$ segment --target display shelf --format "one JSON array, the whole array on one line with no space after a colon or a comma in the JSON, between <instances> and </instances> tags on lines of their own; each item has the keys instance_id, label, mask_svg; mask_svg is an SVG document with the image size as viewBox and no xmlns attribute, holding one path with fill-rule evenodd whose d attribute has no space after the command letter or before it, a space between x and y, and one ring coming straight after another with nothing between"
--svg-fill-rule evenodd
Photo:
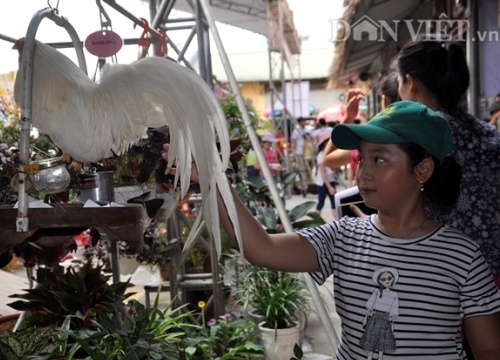
<instances>
[{"instance_id":1,"label":"display shelf","mask_svg":"<svg viewBox=\"0 0 500 360\"><path fill-rule=\"evenodd\" d=\"M126 242L129 246L137 251L141 251L143 244L143 234L150 222L144 207L138 204L124 204L120 207L110 207L86 208L81 204L74 204L58 203L52 208L30 208L29 232L16 232L16 225L17 209L10 205L0 205L0 253L9 250L27 240L34 241L41 246L51 247L56 246L71 237L90 227L99 228L105 228L112 232L117 238Z\"/></svg>"}]
</instances>

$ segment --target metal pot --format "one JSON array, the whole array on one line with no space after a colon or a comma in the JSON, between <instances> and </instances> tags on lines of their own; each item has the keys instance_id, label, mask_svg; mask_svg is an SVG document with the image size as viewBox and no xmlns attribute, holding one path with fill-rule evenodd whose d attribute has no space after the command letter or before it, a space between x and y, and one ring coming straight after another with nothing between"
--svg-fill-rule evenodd
<instances>
[{"instance_id":1,"label":"metal pot","mask_svg":"<svg viewBox=\"0 0 500 360\"><path fill-rule=\"evenodd\" d=\"M36 190L48 194L53 194L65 191L71 181L71 177L66 167L66 164L62 157L57 157L37 161L35 162L38 166L39 171L30 177Z\"/></svg>"},{"instance_id":2,"label":"metal pot","mask_svg":"<svg viewBox=\"0 0 500 360\"><path fill-rule=\"evenodd\" d=\"M115 201L114 200L113 171L102 171L100 172L78 174L80 185L80 201L85 202L90 199L94 201L109 202Z\"/></svg>"}]
</instances>

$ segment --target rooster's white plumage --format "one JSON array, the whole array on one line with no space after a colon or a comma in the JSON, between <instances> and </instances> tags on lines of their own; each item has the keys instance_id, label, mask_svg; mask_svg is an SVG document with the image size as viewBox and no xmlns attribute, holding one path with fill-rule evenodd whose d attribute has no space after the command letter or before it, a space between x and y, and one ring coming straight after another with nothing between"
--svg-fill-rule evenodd
<instances>
[{"instance_id":1,"label":"rooster's white plumage","mask_svg":"<svg viewBox=\"0 0 500 360\"><path fill-rule=\"evenodd\" d=\"M180 182L181 196L185 195L189 187L193 159L197 166L203 203L202 207L205 220L215 242L217 251L220 256L220 231L217 204L217 189L219 189L232 220L241 249L241 242L234 204L225 174L229 159L229 135L224 114L214 93L201 77L192 71L170 60L156 57L148 57L129 64L119 64L107 67L103 72L99 83L92 81L74 62L52 47L36 40L33 61L33 88L31 120L33 125L48 136L66 153L83 162L94 162L120 154L145 134L148 127L154 128L168 125L170 133L169 170L175 161L177 167L176 181ZM15 100L19 105L24 106L21 96L22 67L15 81ZM221 148L221 157L216 146L217 140Z\"/></svg>"}]
</instances>

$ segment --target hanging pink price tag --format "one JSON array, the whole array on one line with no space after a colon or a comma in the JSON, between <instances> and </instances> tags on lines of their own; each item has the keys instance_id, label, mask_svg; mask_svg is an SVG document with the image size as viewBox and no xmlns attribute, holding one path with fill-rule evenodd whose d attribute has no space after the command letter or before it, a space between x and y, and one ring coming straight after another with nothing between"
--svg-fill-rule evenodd
<instances>
[{"instance_id":1,"label":"hanging pink price tag","mask_svg":"<svg viewBox=\"0 0 500 360\"><path fill-rule=\"evenodd\" d=\"M123 41L120 36L116 33L112 31L108 30L101 30L91 34L86 38L85 43L85 48L92 54L99 57L103 58L112 56L116 54L121 48L123 44Z\"/></svg>"}]
</instances>

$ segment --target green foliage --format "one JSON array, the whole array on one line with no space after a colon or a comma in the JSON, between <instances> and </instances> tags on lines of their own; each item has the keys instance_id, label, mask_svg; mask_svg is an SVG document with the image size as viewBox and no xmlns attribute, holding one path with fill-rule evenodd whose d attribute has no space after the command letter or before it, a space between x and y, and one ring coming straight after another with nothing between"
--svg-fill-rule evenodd
<instances>
[{"instance_id":1,"label":"green foliage","mask_svg":"<svg viewBox=\"0 0 500 360\"><path fill-rule=\"evenodd\" d=\"M240 179L244 177L243 171L244 167L242 166L234 166L243 159L243 154L246 154L252 147L243 117L237 104L235 95L224 90L216 89L216 94L218 94L219 102L227 120L229 134L231 142L231 148L230 167L236 172L236 176ZM261 120L257 114L255 108L251 105L249 101L245 101L245 106L253 127L257 128ZM225 95L221 95L221 93L226 93Z\"/></svg>"},{"instance_id":2,"label":"green foliage","mask_svg":"<svg viewBox=\"0 0 500 360\"><path fill-rule=\"evenodd\" d=\"M241 112L240 111L236 101L236 96L233 94L229 94L218 99L227 121L229 132L231 139L242 139L242 146L248 150L250 143ZM260 119L254 107L247 101L245 104L252 125L257 126L260 121Z\"/></svg>"},{"instance_id":3,"label":"green foliage","mask_svg":"<svg viewBox=\"0 0 500 360\"><path fill-rule=\"evenodd\" d=\"M18 359L23 358L46 359L87 359L100 360L155 359L179 359L179 345L187 330L200 328L187 322L192 313L184 311L185 306L174 309L169 305L164 310L159 309L159 290L152 308L148 309L138 301L132 300L125 305L123 301L130 294L124 294L130 283L108 284L109 277L101 275L101 267L92 268L88 261L78 274L75 270L64 272L58 267L52 271L45 269L38 273L39 283L35 291L28 290L26 295L13 295L25 299L16 304L16 308L30 312L22 330L0 337L0 359Z\"/></svg>"},{"instance_id":4,"label":"green foliage","mask_svg":"<svg viewBox=\"0 0 500 360\"><path fill-rule=\"evenodd\" d=\"M76 328L88 328L99 314L112 311L117 303L124 302L122 301L132 294L125 294L126 290L130 285L128 281L108 284L109 276L103 275L101 266L93 267L89 260L78 271L71 267L66 270L59 266L52 268L38 268L37 275L37 284L36 288L25 290L26 294L15 294L8 297L23 299L7 304L18 311L29 311L27 322L34 325L61 325L68 315L72 315L72 325Z\"/></svg>"},{"instance_id":5,"label":"green foliage","mask_svg":"<svg viewBox=\"0 0 500 360\"><path fill-rule=\"evenodd\" d=\"M281 227L279 217L267 184L259 178L247 179L237 184L236 190L240 198L250 209L256 217L259 222L265 227L267 232L271 233L282 232L283 228ZM296 206L287 212L292 224L293 229L299 229L321 225L325 223L324 219L314 211L312 211L317 203L313 201L307 201ZM296 173L292 172L283 176L282 180L277 184L278 188L284 189L295 181Z\"/></svg>"},{"instance_id":6,"label":"green foliage","mask_svg":"<svg viewBox=\"0 0 500 360\"><path fill-rule=\"evenodd\" d=\"M303 352L300 346L296 343L293 350L294 352L294 357L293 357L289 360L299 360L303 359Z\"/></svg>"},{"instance_id":7,"label":"green foliage","mask_svg":"<svg viewBox=\"0 0 500 360\"><path fill-rule=\"evenodd\" d=\"M259 178L252 178L250 179L246 179L236 184L237 185L236 189L239 197L245 203L252 209L259 205L274 206L273 198L266 182ZM278 191L282 191L294 182L297 175L297 172L291 172L283 176L277 184Z\"/></svg>"},{"instance_id":8,"label":"green foliage","mask_svg":"<svg viewBox=\"0 0 500 360\"><path fill-rule=\"evenodd\" d=\"M0 337L0 359L5 360L16 360L26 358L27 356L35 354L44 355L52 354L56 352L58 347L54 342L51 333L52 329L50 328L46 329L38 327L39 328L21 328L15 332L17 333L9 332Z\"/></svg>"},{"instance_id":9,"label":"green foliage","mask_svg":"<svg viewBox=\"0 0 500 360\"><path fill-rule=\"evenodd\" d=\"M157 304L148 310L138 301L133 300L123 307L118 307L111 313L101 317L96 321L94 329L83 329L75 331L67 329L62 333L72 340L72 345L65 354L85 354L86 358L98 360L117 359L178 359L178 346L187 328L193 326L185 322L190 313L183 311L182 307L172 310L169 306L163 310L158 309Z\"/></svg>"},{"instance_id":10,"label":"green foliage","mask_svg":"<svg viewBox=\"0 0 500 360\"><path fill-rule=\"evenodd\" d=\"M244 304L245 308L248 304L260 315L264 317L266 327L277 329L292 327L299 317L308 307L308 296L302 274L276 271L252 265L247 265L247 273L241 285L237 290L237 299Z\"/></svg>"},{"instance_id":11,"label":"green foliage","mask_svg":"<svg viewBox=\"0 0 500 360\"><path fill-rule=\"evenodd\" d=\"M235 317L233 314L226 314L221 316L217 319L213 319L208 322L208 328L203 327L195 332L191 333L185 341L186 347L184 352L191 357L201 359L216 359L220 360L249 359L251 355L264 354L263 348L259 343L258 331L257 326L254 322Z\"/></svg>"}]
</instances>

